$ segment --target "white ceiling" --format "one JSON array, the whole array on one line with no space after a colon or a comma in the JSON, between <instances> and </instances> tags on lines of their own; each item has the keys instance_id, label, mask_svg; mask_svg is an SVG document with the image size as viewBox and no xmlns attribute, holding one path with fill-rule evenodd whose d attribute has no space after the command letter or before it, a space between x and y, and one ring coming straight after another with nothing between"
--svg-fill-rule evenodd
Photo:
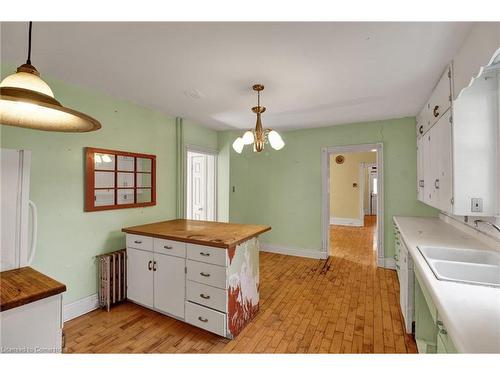
<instances>
[{"instance_id":1,"label":"white ceiling","mask_svg":"<svg viewBox=\"0 0 500 375\"><path fill-rule=\"evenodd\" d=\"M424 103L444 68L458 49L471 27L470 23L135 23L93 23L34 23L32 62L42 74L109 94L175 116L181 116L216 129L246 128L254 126L255 118L250 108L256 104L256 96L251 89L252 83L263 83L266 87L262 95L262 104L268 108L263 117L264 126L279 129L306 128L415 115ZM1 61L18 66L26 60L27 23L1 23Z\"/></svg>"}]
</instances>

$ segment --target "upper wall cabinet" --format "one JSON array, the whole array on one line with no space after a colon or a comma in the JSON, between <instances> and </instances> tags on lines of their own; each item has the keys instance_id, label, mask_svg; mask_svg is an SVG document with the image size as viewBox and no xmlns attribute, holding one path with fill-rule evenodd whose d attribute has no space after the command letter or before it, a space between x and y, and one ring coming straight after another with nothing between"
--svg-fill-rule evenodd
<instances>
[{"instance_id":1,"label":"upper wall cabinet","mask_svg":"<svg viewBox=\"0 0 500 375\"><path fill-rule=\"evenodd\" d=\"M127 152L92 148L86 148L86 188L85 211L95 211L124 208L151 206L156 204L156 188L155 183L156 159L154 155L139 154Z\"/></svg>"},{"instance_id":2,"label":"upper wall cabinet","mask_svg":"<svg viewBox=\"0 0 500 375\"><path fill-rule=\"evenodd\" d=\"M446 69L428 101L417 117L417 195L419 200L442 211L457 215L468 216L500 216L500 178L499 174L500 162L499 148L500 140L499 122L500 94L500 53L489 60L490 64L485 68L480 70L481 74L469 81L469 86L460 90L460 94L453 101L454 71L451 64Z\"/></svg>"}]
</instances>

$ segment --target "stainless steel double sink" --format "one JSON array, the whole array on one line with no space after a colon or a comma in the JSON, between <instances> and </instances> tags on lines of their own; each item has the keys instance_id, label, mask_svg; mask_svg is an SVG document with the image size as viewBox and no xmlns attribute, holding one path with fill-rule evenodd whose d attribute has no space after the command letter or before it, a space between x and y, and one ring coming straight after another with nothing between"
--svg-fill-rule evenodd
<instances>
[{"instance_id":1,"label":"stainless steel double sink","mask_svg":"<svg viewBox=\"0 0 500 375\"><path fill-rule=\"evenodd\" d=\"M433 272L437 279L442 280L463 283L494 287L500 287L500 253L488 250L470 249L451 248L431 246L417 246L420 252Z\"/></svg>"}]
</instances>

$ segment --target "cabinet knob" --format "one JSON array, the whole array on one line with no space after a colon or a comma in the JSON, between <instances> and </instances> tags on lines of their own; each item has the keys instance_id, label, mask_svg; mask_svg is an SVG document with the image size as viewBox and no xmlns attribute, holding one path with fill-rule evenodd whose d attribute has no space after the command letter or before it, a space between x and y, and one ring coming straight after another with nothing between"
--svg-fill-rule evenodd
<instances>
[{"instance_id":1,"label":"cabinet knob","mask_svg":"<svg viewBox=\"0 0 500 375\"><path fill-rule=\"evenodd\" d=\"M206 322L204 323L208 322L208 319L207 318L203 318L200 316L199 315L198 320L202 321L200 322Z\"/></svg>"},{"instance_id":2,"label":"cabinet knob","mask_svg":"<svg viewBox=\"0 0 500 375\"><path fill-rule=\"evenodd\" d=\"M438 117L439 115L439 105L436 105L433 110L433 113L434 117Z\"/></svg>"}]
</instances>

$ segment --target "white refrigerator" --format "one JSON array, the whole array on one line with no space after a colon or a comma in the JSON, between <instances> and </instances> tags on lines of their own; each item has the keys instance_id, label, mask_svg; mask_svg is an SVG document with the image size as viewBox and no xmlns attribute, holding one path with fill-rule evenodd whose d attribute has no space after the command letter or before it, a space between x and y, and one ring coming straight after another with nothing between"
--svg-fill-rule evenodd
<instances>
[{"instance_id":1,"label":"white refrigerator","mask_svg":"<svg viewBox=\"0 0 500 375\"><path fill-rule=\"evenodd\" d=\"M1 251L0 255L1 271L5 271L31 265L34 256L37 237L37 216L36 207L29 199L31 152L26 150L2 149L0 154L1 170ZM62 293L0 312L0 353L47 353L60 352L62 347Z\"/></svg>"},{"instance_id":2,"label":"white refrigerator","mask_svg":"<svg viewBox=\"0 0 500 375\"><path fill-rule=\"evenodd\" d=\"M1 272L30 265L35 255L37 235L37 214L36 207L33 202L29 200L31 155L31 151L7 149L2 148L0 157L1 165L1 219L0 223L1 229L1 246L0 251Z\"/></svg>"}]
</instances>

